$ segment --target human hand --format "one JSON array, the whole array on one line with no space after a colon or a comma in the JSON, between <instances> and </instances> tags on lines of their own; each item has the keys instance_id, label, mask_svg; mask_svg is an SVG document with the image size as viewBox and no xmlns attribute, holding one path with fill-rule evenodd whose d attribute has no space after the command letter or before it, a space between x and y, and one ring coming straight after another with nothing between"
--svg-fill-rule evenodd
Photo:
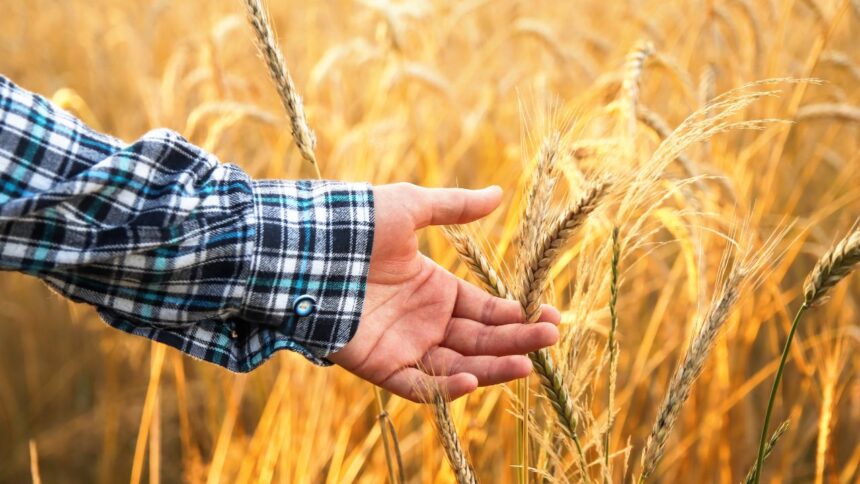
<instances>
[{"instance_id":1,"label":"human hand","mask_svg":"<svg viewBox=\"0 0 860 484\"><path fill-rule=\"evenodd\" d=\"M327 358L356 375L396 394L414 401L426 400L422 389L438 387L443 395L453 400L483 386L496 384L528 376L533 366L525 354L554 344L558 340L560 315L555 309L545 305L538 323L526 325L519 303L494 297L473 285L458 278L419 252L415 231L429 225L464 224L484 217L500 204L502 191L499 187L476 190L454 189L431 189L401 183L374 187L375 213L375 232L363 311L356 334L348 344Z\"/></svg>"}]
</instances>

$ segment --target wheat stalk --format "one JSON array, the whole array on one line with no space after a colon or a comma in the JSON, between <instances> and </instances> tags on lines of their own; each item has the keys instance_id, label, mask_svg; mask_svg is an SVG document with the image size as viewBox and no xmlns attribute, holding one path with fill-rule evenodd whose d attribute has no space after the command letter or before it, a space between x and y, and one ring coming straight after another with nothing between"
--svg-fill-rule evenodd
<instances>
[{"instance_id":1,"label":"wheat stalk","mask_svg":"<svg viewBox=\"0 0 860 484\"><path fill-rule=\"evenodd\" d=\"M845 52L830 50L821 54L820 61L822 63L828 63L845 70L855 79L853 80L860 82L860 68Z\"/></svg>"},{"instance_id":2,"label":"wheat stalk","mask_svg":"<svg viewBox=\"0 0 860 484\"><path fill-rule=\"evenodd\" d=\"M639 101L641 75L644 68L645 61L655 52L653 44L648 41L640 40L631 52L627 55L625 63L625 75L622 84L622 90L625 95L626 104L626 108L628 115L628 135L631 139L635 136L636 124L636 112Z\"/></svg>"},{"instance_id":3,"label":"wheat stalk","mask_svg":"<svg viewBox=\"0 0 860 484\"><path fill-rule=\"evenodd\" d=\"M516 246L516 271L520 273L527 259L528 249L534 245L548 214L553 191L557 182L557 161L560 143L560 133L553 133L544 139L537 155L537 163L524 197L521 220L514 238Z\"/></svg>"},{"instance_id":4,"label":"wheat stalk","mask_svg":"<svg viewBox=\"0 0 860 484\"><path fill-rule=\"evenodd\" d=\"M537 163L528 188L525 193L523 213L515 238L517 250L517 256L515 261L517 273L521 273L524 260L525 248L532 246L539 232L539 228L544 224L554 188L557 181L556 160L559 150L560 134L555 132L545 138L537 155ZM519 406L520 417L517 423L517 448L518 482L525 484L528 480L528 432L530 415L529 408L529 399L528 378L517 381L517 399Z\"/></svg>"},{"instance_id":5,"label":"wheat stalk","mask_svg":"<svg viewBox=\"0 0 860 484\"><path fill-rule=\"evenodd\" d=\"M762 58L761 54L764 43L762 39L762 32L761 23L750 1L751 0L732 0L737 5L748 21L752 34L754 46L754 58L753 62L754 66L754 71L759 72Z\"/></svg>"},{"instance_id":6,"label":"wheat stalk","mask_svg":"<svg viewBox=\"0 0 860 484\"><path fill-rule=\"evenodd\" d=\"M604 463L604 483L608 484L611 480L610 453L610 437L612 426L614 422L614 399L616 391L619 347L616 337L618 318L617 309L620 249L619 230L617 226L613 228L611 239L612 246L609 308L610 312L610 327L606 350L609 355L609 362L608 369L609 379L607 393L607 421L603 441Z\"/></svg>"},{"instance_id":7,"label":"wheat stalk","mask_svg":"<svg viewBox=\"0 0 860 484\"><path fill-rule=\"evenodd\" d=\"M525 312L527 323L535 322L539 314L542 294L546 287L549 271L556 260L561 250L584 223L590 214L597 208L609 189L609 182L605 180L599 180L590 184L576 202L571 205L554 220L544 235L529 252L523 267L522 284L517 296Z\"/></svg>"},{"instance_id":8,"label":"wheat stalk","mask_svg":"<svg viewBox=\"0 0 860 484\"><path fill-rule=\"evenodd\" d=\"M860 261L860 229L855 229L824 254L817 262L807 278L804 287L804 299L793 320L784 346L779 365L776 372L770 395L761 433L757 461L754 469L755 477L755 484L760 482L765 451L768 426L771 418L777 393L784 371L791 345L802 317L809 308L823 303L829 291L852 272Z\"/></svg>"},{"instance_id":9,"label":"wheat stalk","mask_svg":"<svg viewBox=\"0 0 860 484\"><path fill-rule=\"evenodd\" d=\"M316 141L314 134L310 128L305 116L302 100L291 77L284 57L279 47L262 0L244 0L249 21L255 33L257 46L263 56L284 108L289 118L292 136L303 158L313 166L317 173L317 177L321 179L320 170L314 152Z\"/></svg>"},{"instance_id":10,"label":"wheat stalk","mask_svg":"<svg viewBox=\"0 0 860 484\"><path fill-rule=\"evenodd\" d=\"M454 472L458 484L475 484L478 482L473 469L469 462L461 445L457 431L449 412L448 407L443 397L438 392L434 395L433 406L434 420L437 426L439 435L448 460Z\"/></svg>"},{"instance_id":11,"label":"wheat stalk","mask_svg":"<svg viewBox=\"0 0 860 484\"><path fill-rule=\"evenodd\" d=\"M663 140L667 138L672 134L672 130L667 123L659 114L640 104L637 108L636 114L639 121L652 130ZM676 159L684 171L687 177L693 177L698 174L692 161L684 153L678 153Z\"/></svg>"},{"instance_id":12,"label":"wheat stalk","mask_svg":"<svg viewBox=\"0 0 860 484\"><path fill-rule=\"evenodd\" d=\"M843 103L818 103L806 105L798 109L796 116L797 121L803 121L823 119L836 119L842 121L860 123L860 107L858 107Z\"/></svg>"},{"instance_id":13,"label":"wheat stalk","mask_svg":"<svg viewBox=\"0 0 860 484\"><path fill-rule=\"evenodd\" d=\"M671 378L670 384L642 453L640 483L644 482L655 470L663 454L668 436L673 428L682 407L689 397L693 384L701 373L706 359L712 348L715 340L739 297L742 284L748 271L739 265L728 276L722 287L721 294L710 307L699 330L688 349L681 363Z\"/></svg>"},{"instance_id":14,"label":"wheat stalk","mask_svg":"<svg viewBox=\"0 0 860 484\"><path fill-rule=\"evenodd\" d=\"M581 472L586 476L584 457L581 444L577 434L577 422L573 399L568 391L563 375L557 368L550 352L545 348L528 354L534 369L540 378L541 386L556 414L563 431L572 439L580 456ZM480 248L468 235L461 226L447 226L443 229L462 260L472 272L485 286L490 293L498 297L515 300L513 293L509 291Z\"/></svg>"},{"instance_id":15,"label":"wheat stalk","mask_svg":"<svg viewBox=\"0 0 860 484\"><path fill-rule=\"evenodd\" d=\"M780 424L771 436L764 448L764 459L768 459L779 439L786 433L789 428L790 421L786 420ZM745 480L745 484L752 484L755 480L755 476L757 467L754 465L747 474Z\"/></svg>"}]
</instances>

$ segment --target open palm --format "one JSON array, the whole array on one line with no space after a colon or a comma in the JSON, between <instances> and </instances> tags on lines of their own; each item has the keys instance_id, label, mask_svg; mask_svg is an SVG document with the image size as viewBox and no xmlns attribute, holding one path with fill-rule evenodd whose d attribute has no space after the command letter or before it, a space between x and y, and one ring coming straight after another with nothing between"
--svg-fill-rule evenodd
<instances>
[{"instance_id":1,"label":"open palm","mask_svg":"<svg viewBox=\"0 0 860 484\"><path fill-rule=\"evenodd\" d=\"M455 276L419 252L415 231L428 225L457 224L467 223L487 215L500 203L501 191L497 186L478 191L459 189L427 189L408 184L374 186L375 214L375 233L363 312L355 337L341 350L329 356L330 360L359 376L396 394L417 401L425 398L424 389L437 387L451 400L475 390L477 386L497 384L526 376L531 370L531 362L524 354L556 343L559 335L556 326L561 318L556 310L546 306L538 323L526 326L518 303L494 297Z\"/></svg>"}]
</instances>

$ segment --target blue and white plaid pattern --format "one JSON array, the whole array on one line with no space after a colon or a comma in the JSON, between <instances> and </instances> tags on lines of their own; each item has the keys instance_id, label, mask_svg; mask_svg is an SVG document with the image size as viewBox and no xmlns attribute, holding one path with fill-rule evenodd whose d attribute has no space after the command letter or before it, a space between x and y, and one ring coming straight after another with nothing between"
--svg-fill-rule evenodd
<instances>
[{"instance_id":1,"label":"blue and white plaid pattern","mask_svg":"<svg viewBox=\"0 0 860 484\"><path fill-rule=\"evenodd\" d=\"M317 364L328 364L325 357L343 346L354 334L361 314L374 229L372 189L366 184L301 181L254 181L238 167L223 163L169 130L153 130L131 144L92 131L68 113L0 76L0 268L34 275L74 301L92 304L111 326L164 343L193 356L241 372L251 371L281 348L299 352ZM314 314L294 318L291 307L298 296L308 294L318 302Z\"/></svg>"}]
</instances>

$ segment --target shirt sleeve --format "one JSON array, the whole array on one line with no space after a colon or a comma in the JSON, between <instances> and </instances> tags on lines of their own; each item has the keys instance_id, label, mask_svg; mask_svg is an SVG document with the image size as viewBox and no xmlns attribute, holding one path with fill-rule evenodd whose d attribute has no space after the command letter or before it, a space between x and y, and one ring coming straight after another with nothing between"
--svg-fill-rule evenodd
<instances>
[{"instance_id":1,"label":"shirt sleeve","mask_svg":"<svg viewBox=\"0 0 860 484\"><path fill-rule=\"evenodd\" d=\"M253 180L237 166L223 163L170 130L154 130L129 144L91 130L68 113L0 76L0 269L34 275L71 300L94 305L102 318L115 328L172 346L190 355L241 373L252 370L282 348L298 352L317 364L327 365L326 356L344 346L354 334L361 314L372 245L374 222L372 189L368 184L324 181Z\"/></svg>"}]
</instances>

